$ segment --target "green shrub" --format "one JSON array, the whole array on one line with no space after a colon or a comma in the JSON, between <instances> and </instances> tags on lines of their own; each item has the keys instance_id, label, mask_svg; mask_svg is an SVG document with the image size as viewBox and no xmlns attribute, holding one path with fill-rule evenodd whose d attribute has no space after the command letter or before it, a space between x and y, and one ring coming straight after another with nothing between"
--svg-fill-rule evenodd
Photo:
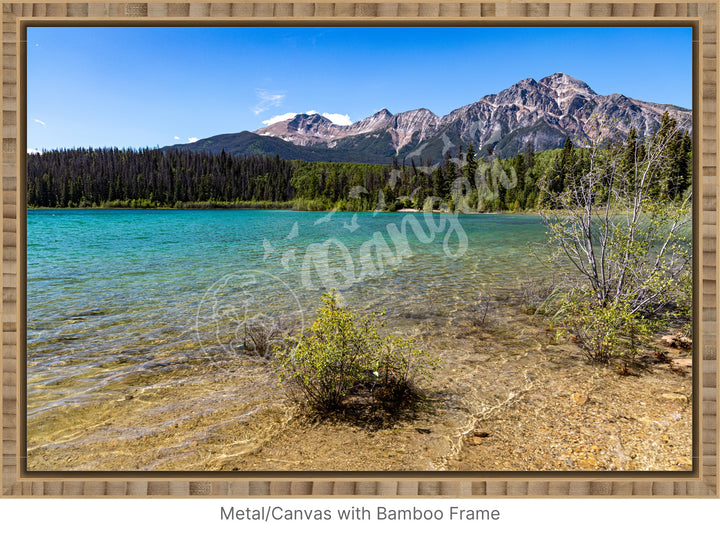
<instances>
[{"instance_id":1,"label":"green shrub","mask_svg":"<svg viewBox=\"0 0 720 535\"><path fill-rule=\"evenodd\" d=\"M376 359L372 362L373 370L373 376L371 386L371 391L374 397L385 403L396 404L417 399L420 395L417 382L420 376L430 377L432 369L439 367L439 360L430 358L425 352L414 348L413 341L394 336L388 336L379 340L375 351Z\"/></svg>"},{"instance_id":2,"label":"green shrub","mask_svg":"<svg viewBox=\"0 0 720 535\"><path fill-rule=\"evenodd\" d=\"M319 412L339 411L350 394L365 391L378 400L395 402L418 395L416 380L419 376L429 374L431 369L437 367L439 361L431 359L423 352L414 348L413 341L394 336L381 336L377 329L385 324L377 320L378 314L361 316L340 306L336 293L332 292L322 295L323 304L318 311L316 320L307 333L302 333L292 344L277 355L276 362L280 380L303 402Z\"/></svg>"},{"instance_id":3,"label":"green shrub","mask_svg":"<svg viewBox=\"0 0 720 535\"><path fill-rule=\"evenodd\" d=\"M623 361L626 365L634 360L639 351L641 339L655 331L658 322L633 311L627 302L613 301L604 306L599 306L585 295L574 293L562 299L561 308L564 324L573 335L575 340L591 363L607 364L616 359Z\"/></svg>"}]
</instances>

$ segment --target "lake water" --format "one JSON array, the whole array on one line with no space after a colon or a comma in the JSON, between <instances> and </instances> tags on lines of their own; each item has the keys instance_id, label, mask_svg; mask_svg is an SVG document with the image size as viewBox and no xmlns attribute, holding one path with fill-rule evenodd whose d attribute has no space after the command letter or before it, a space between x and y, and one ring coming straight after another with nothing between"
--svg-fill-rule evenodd
<instances>
[{"instance_id":1,"label":"lake water","mask_svg":"<svg viewBox=\"0 0 720 535\"><path fill-rule=\"evenodd\" d=\"M451 215L412 213L320 213L283 211L117 210L28 210L27 226L28 380L28 414L30 419L60 405L88 403L121 387L132 375L148 373L157 366L200 357L225 362L241 349L242 331L251 322L307 326L320 303L321 292L336 287L345 303L362 312L384 309L390 329L411 330L424 316L450 316L476 302L479 292L518 286L518 281L544 275L545 269L533 254L532 244L544 241L544 230L538 217L529 215Z\"/></svg>"}]
</instances>

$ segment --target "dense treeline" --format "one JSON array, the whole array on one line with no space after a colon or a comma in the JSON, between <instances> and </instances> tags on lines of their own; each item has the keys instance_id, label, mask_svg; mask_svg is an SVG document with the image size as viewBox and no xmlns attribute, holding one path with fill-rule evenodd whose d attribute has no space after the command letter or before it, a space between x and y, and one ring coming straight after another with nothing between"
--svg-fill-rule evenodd
<instances>
[{"instance_id":1,"label":"dense treeline","mask_svg":"<svg viewBox=\"0 0 720 535\"><path fill-rule=\"evenodd\" d=\"M219 155L199 154L186 151L164 151L157 149L123 150L114 149L68 149L28 155L27 201L29 206L57 207L133 205L170 207L185 203L237 200L252 201L288 201L293 195L290 181L294 164L277 158L261 157L233 158L223 153Z\"/></svg>"},{"instance_id":2,"label":"dense treeline","mask_svg":"<svg viewBox=\"0 0 720 535\"><path fill-rule=\"evenodd\" d=\"M290 161L262 155L240 156L173 150L66 149L28 155L27 180L27 202L30 207L270 207L312 210L336 209L358 211L384 209L440 207L444 202L449 208L470 211L532 210L547 201L547 192L541 193L540 180L546 181L548 192L559 193L586 171L589 164L587 150L575 148L569 138L563 148L535 153L529 144L523 154L503 160L493 158L491 154L477 155L472 145L448 149L442 162L406 160L387 165ZM667 181L676 197L691 185L691 160L692 144L688 134L679 132L669 145L667 172L673 177ZM629 133L630 146L642 147L635 131ZM664 117L660 132L675 126L673 119ZM635 155L627 154L623 165L631 165Z\"/></svg>"},{"instance_id":3,"label":"dense treeline","mask_svg":"<svg viewBox=\"0 0 720 535\"><path fill-rule=\"evenodd\" d=\"M256 156L233 157L225 153L215 154L159 149L125 150L113 149L66 149L28 155L27 182L27 203L32 207L164 207L241 205L246 206L280 206L293 200L320 208L347 197L353 186L360 186L365 192L356 194L362 202L358 209L371 208L370 193L381 189L391 175L389 166L361 164L329 164L282 160L278 157Z\"/></svg>"}]
</instances>

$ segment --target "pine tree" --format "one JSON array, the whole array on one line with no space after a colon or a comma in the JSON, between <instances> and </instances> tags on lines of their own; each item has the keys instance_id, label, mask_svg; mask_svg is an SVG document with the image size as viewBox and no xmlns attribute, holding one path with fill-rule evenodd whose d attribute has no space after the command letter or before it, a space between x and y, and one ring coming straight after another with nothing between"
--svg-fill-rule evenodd
<instances>
[{"instance_id":1,"label":"pine tree","mask_svg":"<svg viewBox=\"0 0 720 535\"><path fill-rule=\"evenodd\" d=\"M469 180L472 185L474 183L475 175L478 165L478 164L475 158L474 150L472 142L468 146L467 151L465 157L465 164L463 170L463 176Z\"/></svg>"}]
</instances>

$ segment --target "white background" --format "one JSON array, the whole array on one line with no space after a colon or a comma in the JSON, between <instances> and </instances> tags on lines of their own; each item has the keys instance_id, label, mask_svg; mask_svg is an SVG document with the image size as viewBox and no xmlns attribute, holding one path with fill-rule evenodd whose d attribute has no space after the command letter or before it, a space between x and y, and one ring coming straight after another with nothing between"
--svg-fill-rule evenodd
<instances>
[{"instance_id":1,"label":"white background","mask_svg":"<svg viewBox=\"0 0 720 535\"><path fill-rule=\"evenodd\" d=\"M499 534L530 533L534 535L619 535L627 533L675 534L692 532L711 522L716 526L720 511L720 500L675 498L635 499L575 498L560 499L524 498L494 499L475 498L465 499L213 499L194 498L180 499L102 499L48 498L17 499L0 498L0 526L4 533L103 534L141 535L148 533L196 534L201 533L224 534L287 534L289 530L300 533L345 535L377 533L447 534L451 531L469 534ZM220 507L235 508L278 506L284 509L331 509L333 521L270 521L220 520ZM337 519L337 510L354 506L366 507L375 513L378 506L394 509L441 509L444 513L445 521L341 521ZM496 521L449 521L450 506L472 509L499 509L501 518Z\"/></svg>"}]
</instances>

